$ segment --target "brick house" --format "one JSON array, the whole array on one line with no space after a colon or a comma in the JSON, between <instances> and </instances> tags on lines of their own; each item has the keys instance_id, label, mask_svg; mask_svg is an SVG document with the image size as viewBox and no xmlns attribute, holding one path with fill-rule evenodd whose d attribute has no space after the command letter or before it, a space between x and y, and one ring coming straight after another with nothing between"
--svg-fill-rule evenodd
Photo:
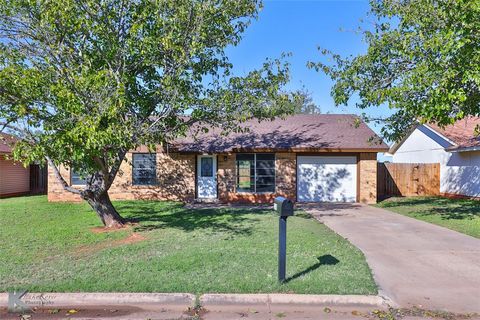
<instances>
[{"instance_id":1,"label":"brick house","mask_svg":"<svg viewBox=\"0 0 480 320\"><path fill-rule=\"evenodd\" d=\"M357 202L376 203L376 186L377 152L388 152L388 147L368 126L353 115L325 115L295 115L287 118L260 122L253 120L243 124L249 132L235 133L224 136L217 130L176 140L167 147L158 146L155 153L149 153L146 148L139 148L128 153L117 177L109 191L110 199L148 199L161 200L239 202L258 203L271 202L274 196L281 195L300 202ZM49 169L48 201L70 201L81 200L78 196L64 190L55 178L53 170ZM74 186L84 184L82 177L66 168L60 168L61 175Z\"/></svg>"}]
</instances>

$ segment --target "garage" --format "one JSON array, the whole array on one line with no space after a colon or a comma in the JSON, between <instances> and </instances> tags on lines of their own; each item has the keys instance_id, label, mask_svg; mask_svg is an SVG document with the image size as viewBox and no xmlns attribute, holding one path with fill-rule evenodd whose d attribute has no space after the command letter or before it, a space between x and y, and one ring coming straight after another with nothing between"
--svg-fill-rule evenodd
<instances>
[{"instance_id":1,"label":"garage","mask_svg":"<svg viewBox=\"0 0 480 320\"><path fill-rule=\"evenodd\" d=\"M357 156L297 156L297 198L299 202L355 202L357 198Z\"/></svg>"}]
</instances>

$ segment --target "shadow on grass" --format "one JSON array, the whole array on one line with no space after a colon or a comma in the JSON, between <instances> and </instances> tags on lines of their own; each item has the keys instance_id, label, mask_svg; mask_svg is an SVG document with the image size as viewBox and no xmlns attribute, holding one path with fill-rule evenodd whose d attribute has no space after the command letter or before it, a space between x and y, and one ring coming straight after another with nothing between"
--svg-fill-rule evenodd
<instances>
[{"instance_id":1,"label":"shadow on grass","mask_svg":"<svg viewBox=\"0 0 480 320\"><path fill-rule=\"evenodd\" d=\"M286 278L284 282L287 283L302 276L311 272L319 268L320 266L325 265L335 265L339 263L340 261L336 258L333 256L329 254L325 255L324 255L317 258L319 262L316 263L307 268L306 269L291 276Z\"/></svg>"},{"instance_id":2,"label":"shadow on grass","mask_svg":"<svg viewBox=\"0 0 480 320\"><path fill-rule=\"evenodd\" d=\"M380 207L385 208L403 207L408 208L410 213L413 214L425 216L438 216L442 219L447 220L460 220L480 218L480 201L434 197L420 198L397 198L384 201L378 204Z\"/></svg>"},{"instance_id":3,"label":"shadow on grass","mask_svg":"<svg viewBox=\"0 0 480 320\"><path fill-rule=\"evenodd\" d=\"M162 229L173 228L188 232L200 229L210 233L221 233L231 235L250 235L255 224L259 220L256 216L268 214L264 211L258 210L251 210L232 208L217 208L195 209L186 208L181 203L173 203L141 201L136 201L129 203L117 203L116 208L130 221L138 224L134 229L138 232Z\"/></svg>"}]
</instances>

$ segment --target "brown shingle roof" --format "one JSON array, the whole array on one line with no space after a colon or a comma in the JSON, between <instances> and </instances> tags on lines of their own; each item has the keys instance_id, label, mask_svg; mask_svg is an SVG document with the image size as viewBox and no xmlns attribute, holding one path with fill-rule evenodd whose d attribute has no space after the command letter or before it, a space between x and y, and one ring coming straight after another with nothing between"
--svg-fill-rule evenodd
<instances>
[{"instance_id":1,"label":"brown shingle roof","mask_svg":"<svg viewBox=\"0 0 480 320\"><path fill-rule=\"evenodd\" d=\"M373 152L383 152L388 150L388 146L362 121L358 122L358 117L354 115L323 114L319 115L296 115L288 117L284 120L277 118L272 121L265 121L251 120L241 125L250 129L247 133L231 133L226 136L221 135L221 130L215 129L205 133L176 140L172 145L173 149L182 152L201 152L218 153L225 152L270 150L283 151L307 151L312 150L343 151L366 150Z\"/></svg>"},{"instance_id":2,"label":"brown shingle roof","mask_svg":"<svg viewBox=\"0 0 480 320\"><path fill-rule=\"evenodd\" d=\"M4 133L0 133L0 153L11 153L12 149L12 148L14 145L18 140L15 136L8 134Z\"/></svg>"},{"instance_id":3,"label":"brown shingle roof","mask_svg":"<svg viewBox=\"0 0 480 320\"><path fill-rule=\"evenodd\" d=\"M464 119L463 119L456 122L452 125L442 128L437 125L433 124L428 124L429 127L441 134L456 144L456 146L450 147L446 150L451 150L467 148L480 146L480 136L475 134L475 129L480 123L480 117L469 117Z\"/></svg>"}]
</instances>

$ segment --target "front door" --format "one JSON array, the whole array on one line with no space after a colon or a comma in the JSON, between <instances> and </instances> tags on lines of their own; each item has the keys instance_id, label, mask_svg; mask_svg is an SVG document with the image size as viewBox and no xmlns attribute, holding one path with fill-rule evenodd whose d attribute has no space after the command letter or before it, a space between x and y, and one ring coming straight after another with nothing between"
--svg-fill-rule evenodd
<instances>
[{"instance_id":1,"label":"front door","mask_svg":"<svg viewBox=\"0 0 480 320\"><path fill-rule=\"evenodd\" d=\"M197 192L198 198L207 199L212 199L217 198L217 182L216 178L217 166L216 156L210 155L199 155L197 159Z\"/></svg>"}]
</instances>

